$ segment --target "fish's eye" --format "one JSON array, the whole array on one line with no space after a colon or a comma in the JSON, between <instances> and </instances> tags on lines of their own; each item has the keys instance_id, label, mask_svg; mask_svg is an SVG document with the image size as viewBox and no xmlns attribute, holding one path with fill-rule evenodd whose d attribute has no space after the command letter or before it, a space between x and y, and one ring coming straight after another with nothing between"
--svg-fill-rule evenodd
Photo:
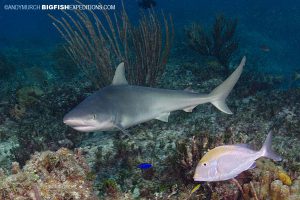
<instances>
[{"instance_id":1,"label":"fish's eye","mask_svg":"<svg viewBox=\"0 0 300 200\"><path fill-rule=\"evenodd\" d=\"M203 162L203 166L207 166L207 165L206 161L204 164Z\"/></svg>"}]
</instances>

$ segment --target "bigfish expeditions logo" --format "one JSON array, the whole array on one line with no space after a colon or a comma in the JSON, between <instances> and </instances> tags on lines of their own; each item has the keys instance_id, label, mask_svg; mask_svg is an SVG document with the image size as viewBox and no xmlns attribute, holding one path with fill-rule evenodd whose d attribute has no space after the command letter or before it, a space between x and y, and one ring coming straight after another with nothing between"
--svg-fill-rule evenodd
<instances>
[{"instance_id":1,"label":"bigfish expeditions logo","mask_svg":"<svg viewBox=\"0 0 300 200\"><path fill-rule=\"evenodd\" d=\"M53 10L115 10L116 8L115 4L96 4L92 5L78 4L49 4L45 5L45 4L40 5L36 4L5 4L4 6L4 10L11 10L15 11L22 10L48 10L46 11Z\"/></svg>"}]
</instances>

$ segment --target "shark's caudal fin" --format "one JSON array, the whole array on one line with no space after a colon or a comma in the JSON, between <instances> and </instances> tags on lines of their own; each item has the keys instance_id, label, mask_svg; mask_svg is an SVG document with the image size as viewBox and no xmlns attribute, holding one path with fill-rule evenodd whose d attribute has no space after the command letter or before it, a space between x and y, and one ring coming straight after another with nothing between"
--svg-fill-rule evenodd
<instances>
[{"instance_id":1,"label":"shark's caudal fin","mask_svg":"<svg viewBox=\"0 0 300 200\"><path fill-rule=\"evenodd\" d=\"M212 99L210 102L220 110L223 112L228 114L232 114L231 110L228 107L225 102L225 101L227 97L238 80L241 74L246 61L246 57L244 56L239 65L237 69L220 85L213 90L209 95Z\"/></svg>"},{"instance_id":2,"label":"shark's caudal fin","mask_svg":"<svg viewBox=\"0 0 300 200\"><path fill-rule=\"evenodd\" d=\"M271 130L268 134L266 139L263 145L263 146L259 152L260 152L261 156L269 158L275 161L280 161L283 159L275 153L271 148L272 142L272 134Z\"/></svg>"}]
</instances>

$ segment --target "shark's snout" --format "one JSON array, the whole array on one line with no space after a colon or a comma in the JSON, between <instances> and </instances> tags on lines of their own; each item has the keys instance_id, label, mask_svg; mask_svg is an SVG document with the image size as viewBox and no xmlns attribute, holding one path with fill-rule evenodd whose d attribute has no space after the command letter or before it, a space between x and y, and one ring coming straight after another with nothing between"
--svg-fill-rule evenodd
<instances>
[{"instance_id":1,"label":"shark's snout","mask_svg":"<svg viewBox=\"0 0 300 200\"><path fill-rule=\"evenodd\" d=\"M77 117L75 117L72 113L68 113L64 116L63 120L63 124L64 123L67 125L72 127L81 126L85 125L81 119Z\"/></svg>"},{"instance_id":2,"label":"shark's snout","mask_svg":"<svg viewBox=\"0 0 300 200\"><path fill-rule=\"evenodd\" d=\"M75 119L74 121L74 118L70 116L70 113L66 114L63 118L63 123L67 124L65 125L70 125L71 127L72 124L76 124L77 123Z\"/></svg>"},{"instance_id":3,"label":"shark's snout","mask_svg":"<svg viewBox=\"0 0 300 200\"><path fill-rule=\"evenodd\" d=\"M63 119L63 123L64 123L69 126L76 130L84 132L87 132L95 130L95 127L93 123L89 122L88 121L83 119L79 117L75 117L75 116L69 113L65 115Z\"/></svg>"},{"instance_id":4,"label":"shark's snout","mask_svg":"<svg viewBox=\"0 0 300 200\"><path fill-rule=\"evenodd\" d=\"M75 117L69 114L68 114L66 115L65 115L63 119L63 123L64 123L69 126L73 127L78 126L85 126L86 124L83 119L79 118L80 117Z\"/></svg>"},{"instance_id":5,"label":"shark's snout","mask_svg":"<svg viewBox=\"0 0 300 200\"><path fill-rule=\"evenodd\" d=\"M78 120L67 117L64 117L63 119L63 123L65 123L67 125L71 126L75 126L84 125Z\"/></svg>"}]
</instances>

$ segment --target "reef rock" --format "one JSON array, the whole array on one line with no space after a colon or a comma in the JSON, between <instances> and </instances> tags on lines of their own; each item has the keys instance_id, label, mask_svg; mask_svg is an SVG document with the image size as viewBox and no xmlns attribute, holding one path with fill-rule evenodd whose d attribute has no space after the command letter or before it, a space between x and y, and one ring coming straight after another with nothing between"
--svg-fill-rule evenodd
<instances>
[{"instance_id":1,"label":"reef rock","mask_svg":"<svg viewBox=\"0 0 300 200\"><path fill-rule=\"evenodd\" d=\"M93 200L97 198L93 191L93 181L88 179L90 170L84 159L81 155L81 151L78 150L74 153L65 148L62 148L55 152L47 151L40 153L35 153L23 168L24 169L19 169L18 164L14 163L12 167L12 175L6 176L2 173L0 177L0 200L15 199L13 200L20 199L52 200L54 199Z\"/></svg>"}]
</instances>

